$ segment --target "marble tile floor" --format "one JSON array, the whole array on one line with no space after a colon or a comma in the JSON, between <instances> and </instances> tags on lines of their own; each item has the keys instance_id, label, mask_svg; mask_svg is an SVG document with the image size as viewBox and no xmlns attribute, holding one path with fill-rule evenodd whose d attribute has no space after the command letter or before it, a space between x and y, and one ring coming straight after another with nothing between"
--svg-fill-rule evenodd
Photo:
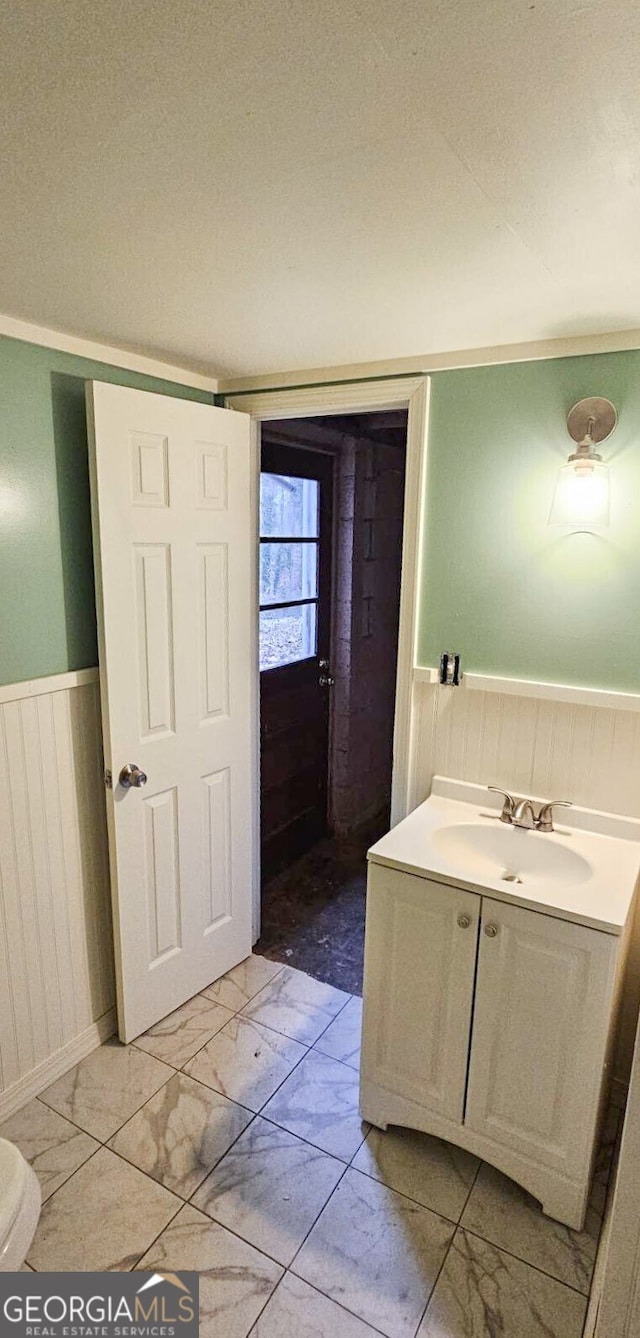
<instances>
[{"instance_id":1,"label":"marble tile floor","mask_svg":"<svg viewBox=\"0 0 640 1338\"><path fill-rule=\"evenodd\" d=\"M578 1234L544 1217L533 1199L498 1172L451 1145L410 1131L368 1129L358 1115L358 1040L361 1000L290 968L254 955L128 1047L108 1041L0 1127L0 1135L16 1141L32 1164L42 1184L44 1211L26 1265L37 1270L196 1269L200 1274L201 1338L467 1338L580 1338L616 1136L616 1111L607 1122L585 1231Z\"/></svg>"}]
</instances>

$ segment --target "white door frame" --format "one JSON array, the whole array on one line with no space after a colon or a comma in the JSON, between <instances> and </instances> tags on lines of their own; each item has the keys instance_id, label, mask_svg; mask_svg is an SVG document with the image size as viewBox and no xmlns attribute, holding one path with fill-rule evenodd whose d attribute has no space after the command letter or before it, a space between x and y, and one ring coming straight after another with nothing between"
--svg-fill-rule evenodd
<instances>
[{"instance_id":1,"label":"white door frame","mask_svg":"<svg viewBox=\"0 0 640 1338\"><path fill-rule=\"evenodd\" d=\"M352 414L406 408L408 412L400 606L393 752L391 819L393 826L409 812L414 802L412 790L414 742L412 711L412 683L415 663L422 561L422 544L430 382L427 375L347 383L335 383L304 388L232 394L225 397L225 407L249 413L252 418L252 449L256 530L256 551L258 546L258 487L260 463L260 424L269 420ZM260 903L259 846L254 851L256 875L254 879L254 941L259 935ZM259 735L256 739L256 760L259 753Z\"/></svg>"}]
</instances>

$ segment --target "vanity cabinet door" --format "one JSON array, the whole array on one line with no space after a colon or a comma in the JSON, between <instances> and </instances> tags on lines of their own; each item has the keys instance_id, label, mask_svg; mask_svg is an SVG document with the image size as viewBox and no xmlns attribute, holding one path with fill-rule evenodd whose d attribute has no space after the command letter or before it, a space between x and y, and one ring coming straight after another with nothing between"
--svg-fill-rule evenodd
<instances>
[{"instance_id":1,"label":"vanity cabinet door","mask_svg":"<svg viewBox=\"0 0 640 1338\"><path fill-rule=\"evenodd\" d=\"M362 1078L437 1112L458 1123L462 1121L481 897L473 893L370 863L368 880L364 993Z\"/></svg>"},{"instance_id":2,"label":"vanity cabinet door","mask_svg":"<svg viewBox=\"0 0 640 1338\"><path fill-rule=\"evenodd\" d=\"M573 1178L582 1175L591 1153L606 1054L618 940L605 933L483 897L465 1126L535 1162Z\"/></svg>"}]
</instances>

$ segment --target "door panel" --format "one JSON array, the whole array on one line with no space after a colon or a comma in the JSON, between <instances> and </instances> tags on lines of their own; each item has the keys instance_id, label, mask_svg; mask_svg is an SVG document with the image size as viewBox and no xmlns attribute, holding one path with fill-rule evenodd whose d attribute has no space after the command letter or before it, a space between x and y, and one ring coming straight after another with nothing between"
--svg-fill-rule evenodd
<instances>
[{"instance_id":1,"label":"door panel","mask_svg":"<svg viewBox=\"0 0 640 1338\"><path fill-rule=\"evenodd\" d=\"M593 1129L605 1056L616 942L604 933L483 897L478 969L465 1125L537 1161L569 1175L579 1174L589 1153L588 1140Z\"/></svg>"},{"instance_id":2,"label":"door panel","mask_svg":"<svg viewBox=\"0 0 640 1338\"><path fill-rule=\"evenodd\" d=\"M462 1122L481 898L475 894L371 863L368 868L362 1078L407 1098L458 1123Z\"/></svg>"},{"instance_id":3,"label":"door panel","mask_svg":"<svg viewBox=\"0 0 640 1338\"><path fill-rule=\"evenodd\" d=\"M251 949L252 839L255 806L251 732L255 728L254 679L256 666L249 421L243 414L95 382L88 390L93 521L98 603L105 764L113 775L114 790L107 791L120 1035L127 1042L248 955ZM148 777L144 788L123 788L117 780L124 763L136 763Z\"/></svg>"},{"instance_id":4,"label":"door panel","mask_svg":"<svg viewBox=\"0 0 640 1338\"><path fill-rule=\"evenodd\" d=\"M329 658L330 627L333 460L319 451L282 445L270 439L266 427L263 431L261 469L260 550L261 807L262 869L264 878L291 861L327 832L329 687L320 685L321 661Z\"/></svg>"}]
</instances>

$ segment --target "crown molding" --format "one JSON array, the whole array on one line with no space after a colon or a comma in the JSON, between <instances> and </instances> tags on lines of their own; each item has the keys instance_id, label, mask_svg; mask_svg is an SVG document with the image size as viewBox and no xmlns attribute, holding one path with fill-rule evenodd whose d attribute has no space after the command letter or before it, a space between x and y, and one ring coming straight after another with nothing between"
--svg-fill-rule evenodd
<instances>
[{"instance_id":1,"label":"crown molding","mask_svg":"<svg viewBox=\"0 0 640 1338\"><path fill-rule=\"evenodd\" d=\"M220 376L218 391L228 395L288 388L303 388L311 385L431 373L440 371L635 350L640 349L640 328L626 331L566 337L522 343L427 354L390 360L232 378Z\"/></svg>"},{"instance_id":2,"label":"crown molding","mask_svg":"<svg viewBox=\"0 0 640 1338\"><path fill-rule=\"evenodd\" d=\"M175 383L215 394L218 390L218 379L181 366L169 364L148 356L30 323L4 314L0 314L0 336L49 348Z\"/></svg>"}]
</instances>

